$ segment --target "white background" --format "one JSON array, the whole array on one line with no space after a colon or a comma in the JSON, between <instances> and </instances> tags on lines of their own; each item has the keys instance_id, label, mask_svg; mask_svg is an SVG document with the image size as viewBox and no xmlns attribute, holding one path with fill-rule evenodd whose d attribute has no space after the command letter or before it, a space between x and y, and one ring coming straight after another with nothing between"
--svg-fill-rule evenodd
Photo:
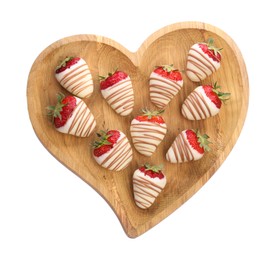
<instances>
[{"instance_id":1,"label":"white background","mask_svg":"<svg viewBox=\"0 0 279 260\"><path fill-rule=\"evenodd\" d=\"M278 127L278 74L279 65L278 34L279 14L274 1L191 1L181 0L171 1L83 1L11 1L1 1L0 7L1 49L0 75L1 101L1 116L0 229L0 259L6 260L15 259L53 259L132 259L264 259L279 259L279 212ZM199 21L208 23L218 27L232 37L240 49L245 60L249 76L250 90L249 108L245 125L236 145L227 159L205 186L192 198L170 216L148 232L133 240L127 237L112 210L97 193L52 157L44 148L34 133L28 116L26 94L27 79L32 64L36 58L47 46L64 37L79 34L99 34L113 39L135 52L142 42L155 31L167 25L182 21Z\"/></svg>"}]
</instances>

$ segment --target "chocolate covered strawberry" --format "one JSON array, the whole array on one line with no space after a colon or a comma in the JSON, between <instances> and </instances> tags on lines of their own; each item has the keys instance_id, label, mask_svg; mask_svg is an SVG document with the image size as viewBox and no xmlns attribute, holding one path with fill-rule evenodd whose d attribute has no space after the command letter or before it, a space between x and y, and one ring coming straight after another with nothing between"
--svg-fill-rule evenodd
<instances>
[{"instance_id":1,"label":"chocolate covered strawberry","mask_svg":"<svg viewBox=\"0 0 279 260\"><path fill-rule=\"evenodd\" d=\"M136 117L132 120L130 128L132 139L135 149L141 154L147 156L151 156L154 152L165 136L167 131L167 127L165 122L162 116L163 110L159 111L153 111L143 110L143 114Z\"/></svg>"},{"instance_id":2,"label":"chocolate covered strawberry","mask_svg":"<svg viewBox=\"0 0 279 260\"><path fill-rule=\"evenodd\" d=\"M93 115L87 106L80 98L73 96L68 96L66 97L62 94L57 94L57 104L54 106L48 106L48 114L51 118L57 131L62 133L69 134L81 137L88 137L93 131L96 125L96 121Z\"/></svg>"},{"instance_id":3,"label":"chocolate covered strawberry","mask_svg":"<svg viewBox=\"0 0 279 260\"><path fill-rule=\"evenodd\" d=\"M131 162L132 158L132 149L130 144L125 134L118 130L111 130L107 131L102 131L98 134L98 140L92 144L92 154L97 163L103 167L110 170L119 171L127 167L130 162Z\"/></svg>"},{"instance_id":4,"label":"chocolate covered strawberry","mask_svg":"<svg viewBox=\"0 0 279 260\"><path fill-rule=\"evenodd\" d=\"M205 152L205 151L209 151L209 146L208 146L210 142L208 140L209 136L207 134L201 135L198 130L196 131L189 129L185 130L183 130L175 139L173 143L167 152L166 157L167 160L172 163L181 163L185 162L198 160L202 158Z\"/></svg>"},{"instance_id":5,"label":"chocolate covered strawberry","mask_svg":"<svg viewBox=\"0 0 279 260\"><path fill-rule=\"evenodd\" d=\"M68 91L74 95L83 98L89 97L93 93L94 87L91 73L87 64L82 58L78 57L67 57L57 66L55 72L55 76L58 82Z\"/></svg>"},{"instance_id":6,"label":"chocolate covered strawberry","mask_svg":"<svg viewBox=\"0 0 279 260\"><path fill-rule=\"evenodd\" d=\"M165 175L162 171L162 166L152 166L146 163L145 165L136 170L133 175L133 183L134 199L137 206L143 209L147 209L153 204L155 200L165 187L167 181Z\"/></svg>"},{"instance_id":7,"label":"chocolate covered strawberry","mask_svg":"<svg viewBox=\"0 0 279 260\"><path fill-rule=\"evenodd\" d=\"M192 46L191 47L188 54L186 68L186 73L189 79L195 82L199 82L209 76L220 68L221 62L221 52L222 48L218 48L214 46L214 42L212 38L210 38L207 43L197 43Z\"/></svg>"},{"instance_id":8,"label":"chocolate covered strawberry","mask_svg":"<svg viewBox=\"0 0 279 260\"><path fill-rule=\"evenodd\" d=\"M161 109L165 108L172 99L178 92L181 88L183 84L183 81L181 73L179 70L174 68L173 65L164 65L162 66L157 66L151 74L149 80L150 94L150 98L153 104L159 108Z\"/></svg>"},{"instance_id":9,"label":"chocolate covered strawberry","mask_svg":"<svg viewBox=\"0 0 279 260\"><path fill-rule=\"evenodd\" d=\"M108 75L104 77L105 76L99 76L100 80L100 86L101 92L104 98L110 106L114 109L116 113L122 116L127 116L132 112L134 105L134 93L132 83L130 78L125 72L116 70L112 73L108 73Z\"/></svg>"},{"instance_id":10,"label":"chocolate covered strawberry","mask_svg":"<svg viewBox=\"0 0 279 260\"><path fill-rule=\"evenodd\" d=\"M225 93L220 91L220 87L215 82L214 86L210 85L204 85L196 87L185 100L182 106L182 115L186 118L190 120L197 120L204 119L209 117L214 116L219 113L222 103L230 98L230 93Z\"/></svg>"}]
</instances>

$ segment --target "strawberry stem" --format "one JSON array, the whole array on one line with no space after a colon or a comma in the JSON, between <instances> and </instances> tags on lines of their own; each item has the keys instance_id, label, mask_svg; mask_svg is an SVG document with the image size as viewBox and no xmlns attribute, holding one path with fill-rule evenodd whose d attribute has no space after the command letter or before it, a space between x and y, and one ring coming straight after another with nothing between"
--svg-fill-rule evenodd
<instances>
[{"instance_id":1,"label":"strawberry stem","mask_svg":"<svg viewBox=\"0 0 279 260\"><path fill-rule=\"evenodd\" d=\"M219 91L218 89L221 89L221 86L219 86L218 87L217 82L215 82L213 88L213 92L217 94L220 100L223 102L227 101L230 97L231 93L227 93Z\"/></svg>"},{"instance_id":2,"label":"strawberry stem","mask_svg":"<svg viewBox=\"0 0 279 260\"><path fill-rule=\"evenodd\" d=\"M220 54L221 56L221 52L220 51L224 48L218 48L214 46L214 42L213 38L209 38L207 42L207 45L209 50L213 50L215 56L217 56L217 54Z\"/></svg>"},{"instance_id":3,"label":"strawberry stem","mask_svg":"<svg viewBox=\"0 0 279 260\"><path fill-rule=\"evenodd\" d=\"M75 57L66 57L56 68L56 70L58 70L62 67L65 67L67 63L68 62L74 58Z\"/></svg>"},{"instance_id":4,"label":"strawberry stem","mask_svg":"<svg viewBox=\"0 0 279 260\"><path fill-rule=\"evenodd\" d=\"M100 133L96 133L96 134L99 138L99 140L91 143L91 146L95 148L98 148L104 145L111 145L112 143L107 140L111 135L109 133L109 135L107 134L108 130L107 131L101 130Z\"/></svg>"},{"instance_id":5,"label":"strawberry stem","mask_svg":"<svg viewBox=\"0 0 279 260\"><path fill-rule=\"evenodd\" d=\"M165 110L160 110L156 111L158 110L154 111L151 111L147 109L142 109L143 115L148 117L148 119L150 119L154 116L156 116L161 115L164 111Z\"/></svg>"},{"instance_id":6,"label":"strawberry stem","mask_svg":"<svg viewBox=\"0 0 279 260\"><path fill-rule=\"evenodd\" d=\"M105 76L99 75L99 80L102 81L103 81L110 77L118 71L118 68L116 67L113 72L107 72L109 73Z\"/></svg>"},{"instance_id":7,"label":"strawberry stem","mask_svg":"<svg viewBox=\"0 0 279 260\"><path fill-rule=\"evenodd\" d=\"M61 113L60 113L65 105L68 105L66 104L62 104L62 101L65 97L65 95L61 93L58 93L57 96L57 104L54 106L49 106L47 107L48 111L47 115L52 118L51 119L52 123L54 120L54 118L58 117L61 121L62 116L61 118Z\"/></svg>"},{"instance_id":8,"label":"strawberry stem","mask_svg":"<svg viewBox=\"0 0 279 260\"><path fill-rule=\"evenodd\" d=\"M144 166L146 170L150 170L155 173L157 173L161 172L163 168L163 164L157 165L155 165L151 166L151 165L147 163L145 164L144 165Z\"/></svg>"},{"instance_id":9,"label":"strawberry stem","mask_svg":"<svg viewBox=\"0 0 279 260\"><path fill-rule=\"evenodd\" d=\"M202 148L206 151L210 151L210 149L209 144L212 142L208 141L209 136L206 134L200 134L199 130L193 130L196 134L198 138L198 142L199 142L201 148Z\"/></svg>"},{"instance_id":10,"label":"strawberry stem","mask_svg":"<svg viewBox=\"0 0 279 260\"><path fill-rule=\"evenodd\" d=\"M155 66L155 68L161 68L165 71L169 73L172 71L178 71L178 69L175 69L173 64L169 64L171 65L165 65Z\"/></svg>"}]
</instances>

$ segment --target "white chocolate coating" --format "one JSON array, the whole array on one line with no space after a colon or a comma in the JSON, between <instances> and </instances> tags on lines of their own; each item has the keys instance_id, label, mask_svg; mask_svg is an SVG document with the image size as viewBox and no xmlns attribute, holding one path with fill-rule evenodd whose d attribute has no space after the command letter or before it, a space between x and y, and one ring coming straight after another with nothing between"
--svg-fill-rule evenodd
<instances>
[{"instance_id":1,"label":"white chocolate coating","mask_svg":"<svg viewBox=\"0 0 279 260\"><path fill-rule=\"evenodd\" d=\"M108 169L110 170L119 171L127 167L128 165L132 160L132 149L128 139L127 138L125 134L120 131L120 136L116 143L114 144L113 148L106 153L98 157L94 155L93 156L97 163L103 167Z\"/></svg>"},{"instance_id":2,"label":"white chocolate coating","mask_svg":"<svg viewBox=\"0 0 279 260\"><path fill-rule=\"evenodd\" d=\"M93 114L91 112L85 103L80 99L76 97L76 103L77 105L73 112L71 117L69 118L64 126L55 129L58 129L56 130L62 133L69 134L80 137L88 137L93 131L96 125L96 121Z\"/></svg>"},{"instance_id":3,"label":"white chocolate coating","mask_svg":"<svg viewBox=\"0 0 279 260\"><path fill-rule=\"evenodd\" d=\"M166 154L166 158L169 162L174 163L181 163L185 162L198 160L202 158L203 154L200 153L193 148L190 144L186 136L186 131L188 130L184 130L176 137L173 143L169 149Z\"/></svg>"},{"instance_id":4,"label":"white chocolate coating","mask_svg":"<svg viewBox=\"0 0 279 260\"><path fill-rule=\"evenodd\" d=\"M185 100L182 106L182 115L186 118L190 120L199 120L207 118L215 115L219 113L220 109L208 98L202 86L197 86L190 94Z\"/></svg>"},{"instance_id":5,"label":"white chocolate coating","mask_svg":"<svg viewBox=\"0 0 279 260\"><path fill-rule=\"evenodd\" d=\"M188 78L194 82L198 82L204 79L208 76L209 76L220 68L220 62L214 60L202 51L202 49L200 48L198 43L195 43L190 49L187 60L186 71Z\"/></svg>"},{"instance_id":6,"label":"white chocolate coating","mask_svg":"<svg viewBox=\"0 0 279 260\"><path fill-rule=\"evenodd\" d=\"M159 179L158 177L154 178L149 177L151 176L146 175L141 171L138 169L134 172L133 177L133 183L134 199L137 206L143 209L149 208L154 202L157 197L161 192L164 188L166 184L166 177Z\"/></svg>"},{"instance_id":7,"label":"white chocolate coating","mask_svg":"<svg viewBox=\"0 0 279 260\"><path fill-rule=\"evenodd\" d=\"M55 76L58 82L68 91L74 95L83 98L89 97L93 92L94 88L92 76L88 66L86 62L81 58L80 59L76 64L74 64L69 68L59 73L55 73Z\"/></svg>"},{"instance_id":8,"label":"white chocolate coating","mask_svg":"<svg viewBox=\"0 0 279 260\"><path fill-rule=\"evenodd\" d=\"M122 116L126 116L130 114L132 112L134 105L134 93L132 83L130 78L129 76L124 79L113 85L105 89L101 90L101 92L103 96L109 105L114 109L116 113Z\"/></svg>"},{"instance_id":9,"label":"white chocolate coating","mask_svg":"<svg viewBox=\"0 0 279 260\"><path fill-rule=\"evenodd\" d=\"M137 119L133 119L131 123L130 131L131 133L133 143L136 150L140 153L146 156L151 156L155 151L165 136L167 131L167 127L165 123L163 124L156 123L145 121L138 121Z\"/></svg>"},{"instance_id":10,"label":"white chocolate coating","mask_svg":"<svg viewBox=\"0 0 279 260\"><path fill-rule=\"evenodd\" d=\"M150 76L149 84L150 88L150 98L152 103L159 108L165 108L168 104L178 92L181 88L183 84L183 80L177 81L170 80L161 76L158 74L154 72L152 72Z\"/></svg>"}]
</instances>

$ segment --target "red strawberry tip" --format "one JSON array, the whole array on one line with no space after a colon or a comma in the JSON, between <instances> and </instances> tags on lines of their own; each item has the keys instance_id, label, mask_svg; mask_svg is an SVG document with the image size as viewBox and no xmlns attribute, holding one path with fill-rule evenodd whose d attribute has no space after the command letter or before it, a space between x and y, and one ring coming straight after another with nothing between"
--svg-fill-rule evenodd
<instances>
[{"instance_id":1,"label":"red strawberry tip","mask_svg":"<svg viewBox=\"0 0 279 260\"><path fill-rule=\"evenodd\" d=\"M151 176L149 177L154 178L158 177L159 179L163 179L165 176L162 171L163 167L163 165L162 164L158 165L151 165L147 163L145 164L141 167L138 169L146 175Z\"/></svg>"},{"instance_id":2,"label":"red strawberry tip","mask_svg":"<svg viewBox=\"0 0 279 260\"><path fill-rule=\"evenodd\" d=\"M174 68L172 63L169 65L165 65L155 66L155 70L154 68L153 72L161 76L170 80L172 80L176 82L182 80L182 76L180 70Z\"/></svg>"},{"instance_id":3,"label":"red strawberry tip","mask_svg":"<svg viewBox=\"0 0 279 260\"><path fill-rule=\"evenodd\" d=\"M128 76L128 74L124 72L119 70L116 68L114 72L110 72L105 76L99 76L100 84L100 89L103 90L112 86L116 84L122 80L126 79Z\"/></svg>"},{"instance_id":4,"label":"red strawberry tip","mask_svg":"<svg viewBox=\"0 0 279 260\"><path fill-rule=\"evenodd\" d=\"M143 114L137 116L135 119L141 122L143 121L147 121L160 124L164 124L165 122L162 116L161 115L164 111L165 110L151 111L147 109L142 109Z\"/></svg>"},{"instance_id":5,"label":"red strawberry tip","mask_svg":"<svg viewBox=\"0 0 279 260\"><path fill-rule=\"evenodd\" d=\"M118 71L118 68L116 67L113 72L107 72L109 73L105 76L99 75L99 80L102 81L103 81L110 77Z\"/></svg>"}]
</instances>

